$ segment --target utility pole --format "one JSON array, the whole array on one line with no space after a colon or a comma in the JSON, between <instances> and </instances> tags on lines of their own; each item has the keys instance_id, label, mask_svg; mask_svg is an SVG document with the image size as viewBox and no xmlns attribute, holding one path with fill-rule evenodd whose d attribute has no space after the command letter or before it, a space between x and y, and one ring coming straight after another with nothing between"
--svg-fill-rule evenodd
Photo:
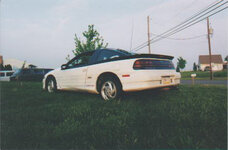
<instances>
[{"instance_id":1,"label":"utility pole","mask_svg":"<svg viewBox=\"0 0 228 150\"><path fill-rule=\"evenodd\" d=\"M150 43L150 18L151 17L147 16L147 20L148 32L148 46L149 54L151 54Z\"/></svg>"},{"instance_id":2,"label":"utility pole","mask_svg":"<svg viewBox=\"0 0 228 150\"><path fill-rule=\"evenodd\" d=\"M212 63L211 65L212 59L211 52L211 48L210 35L210 30L209 23L209 19L207 16L207 24L208 38L209 51L209 55L210 69L210 80L213 80L212 67Z\"/></svg>"}]
</instances>

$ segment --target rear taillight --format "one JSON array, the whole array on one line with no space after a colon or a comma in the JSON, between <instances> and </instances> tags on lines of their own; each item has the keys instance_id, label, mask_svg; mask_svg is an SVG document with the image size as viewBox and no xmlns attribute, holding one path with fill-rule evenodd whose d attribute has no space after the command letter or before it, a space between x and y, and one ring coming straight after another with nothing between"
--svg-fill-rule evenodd
<instances>
[{"instance_id":1,"label":"rear taillight","mask_svg":"<svg viewBox=\"0 0 228 150\"><path fill-rule=\"evenodd\" d=\"M143 68L152 66L153 62L150 60L136 60L133 67L135 69L143 69Z\"/></svg>"},{"instance_id":2,"label":"rear taillight","mask_svg":"<svg viewBox=\"0 0 228 150\"><path fill-rule=\"evenodd\" d=\"M174 66L171 60L161 60L145 59L139 59L141 60L137 60L134 62L133 69L174 69Z\"/></svg>"}]
</instances>

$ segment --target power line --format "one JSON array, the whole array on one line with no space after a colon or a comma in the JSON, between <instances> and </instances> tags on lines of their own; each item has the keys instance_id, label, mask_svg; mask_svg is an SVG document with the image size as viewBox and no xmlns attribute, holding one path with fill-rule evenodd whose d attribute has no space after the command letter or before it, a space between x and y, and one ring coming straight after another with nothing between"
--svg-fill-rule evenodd
<instances>
[{"instance_id":1,"label":"power line","mask_svg":"<svg viewBox=\"0 0 228 150\"><path fill-rule=\"evenodd\" d=\"M178 30L175 32L165 36L167 36L167 37L179 32L191 26L197 24L195 23L202 22L200 21L207 19L205 18L210 17L228 8L228 7L224 7L226 8L220 9L220 10L216 12L201 19L196 22L193 23L187 26L182 28L179 30ZM158 39L154 41L151 41L151 43L154 43L162 39Z\"/></svg>"},{"instance_id":2,"label":"power line","mask_svg":"<svg viewBox=\"0 0 228 150\"><path fill-rule=\"evenodd\" d=\"M177 33L180 29L182 32L181 28L182 30L184 27L184 30L186 26L189 27L188 25L191 24L192 25L196 24L194 22L196 21L197 24L199 22L197 20L206 15L207 14L208 14L222 6L226 4L227 3L228 3L228 2L224 2L226 3L224 3L219 6L218 6L215 8L206 13L204 13L204 14L200 16L188 23L179 27L173 31L169 33L167 33L169 34L165 36L172 35L173 35L174 32L174 34ZM204 19L206 18L208 17L204 17ZM152 41L155 39L150 40Z\"/></svg>"},{"instance_id":3,"label":"power line","mask_svg":"<svg viewBox=\"0 0 228 150\"><path fill-rule=\"evenodd\" d=\"M218 11L210 15L205 17L200 20L189 25L185 27L174 33L170 35L165 36L167 37L170 36L183 30L197 23L202 21L203 20L204 20L208 17L210 17L228 8L228 7L224 7L226 8L221 9ZM137 51L147 46L148 45L144 45L139 48L134 50ZM160 39L158 39L150 42L153 43L154 43L162 39L161 37Z\"/></svg>"},{"instance_id":4,"label":"power line","mask_svg":"<svg viewBox=\"0 0 228 150\"><path fill-rule=\"evenodd\" d=\"M188 25L187 27L183 28L180 30L172 34L167 36L167 37L179 32L199 22L200 22L208 17L210 17L228 8L228 7L226 7L210 15L205 17L206 18L202 18L202 19L198 21L193 23L193 24ZM161 40L161 38L154 41L151 41L151 43L154 43L160 40ZM136 50L134 51L137 51L145 47L147 45L142 46L141 48L139 48Z\"/></svg>"},{"instance_id":5,"label":"power line","mask_svg":"<svg viewBox=\"0 0 228 150\"><path fill-rule=\"evenodd\" d=\"M178 11L178 13L175 13L174 17L178 16L180 12L187 8L188 8L193 5L196 1L197 1L199 0L194 0L191 2L183 8ZM152 13L148 14L150 15L154 14ZM213 2L214 3L217 1Z\"/></svg>"},{"instance_id":6,"label":"power line","mask_svg":"<svg viewBox=\"0 0 228 150\"><path fill-rule=\"evenodd\" d=\"M216 1L212 3L208 6L202 10L201 10L195 14L184 21L177 25L166 31L159 35L161 35L161 36L168 32L169 32L173 30L179 26L189 21L193 18L196 17L205 11L206 11L212 7L216 6L218 4L224 0L220 0L219 2ZM143 46L146 42L143 43L135 48L136 49L139 47Z\"/></svg>"},{"instance_id":7,"label":"power line","mask_svg":"<svg viewBox=\"0 0 228 150\"><path fill-rule=\"evenodd\" d=\"M163 38L171 40L190 40L200 38L205 36L208 34L204 34L191 37L183 38L171 38L163 36L161 36L157 34L151 33L152 35Z\"/></svg>"},{"instance_id":8,"label":"power line","mask_svg":"<svg viewBox=\"0 0 228 150\"><path fill-rule=\"evenodd\" d=\"M187 19L181 23L166 31L163 33L161 35L167 34L166 33L171 32L172 30L177 30L175 28L177 28L178 26L184 26L185 24L188 24L188 22L191 22L196 20L200 18L203 16L220 7L227 3L227 2L226 2L216 7L216 8L213 8L214 7L223 1L223 0L222 0L216 3L216 4L214 4L212 3L213 5L211 6L209 5L208 8L201 11L189 18L189 19ZM203 15L201 15L202 13L204 13ZM212 10L209 9L213 8ZM196 19L193 18L197 17ZM208 10L209 12L207 12ZM206 12L205 14L204 12ZM201 16L199 16L200 14ZM199 17L197 17L198 15ZM210 10L210 11L209 10Z\"/></svg>"},{"instance_id":9,"label":"power line","mask_svg":"<svg viewBox=\"0 0 228 150\"><path fill-rule=\"evenodd\" d=\"M220 2L215 1L217 2L214 2L202 10L201 10L189 18L177 25L166 31L159 35L161 35L162 36L167 33L172 32L170 31L174 30L180 26L192 20L193 19L206 11L207 11L217 5L223 1L223 0L218 1ZM148 43L146 42L143 43L135 48L133 49L138 49L139 47L144 46L144 44ZM154 40L153 38L152 40Z\"/></svg>"},{"instance_id":10,"label":"power line","mask_svg":"<svg viewBox=\"0 0 228 150\"><path fill-rule=\"evenodd\" d=\"M178 25L181 27L175 26L179 28L173 30L173 32L171 29L161 34L160 35L160 36L164 36L162 35L166 36L164 37L170 36L187 28L205 19L206 18L215 14L222 11L223 10L227 8L227 7L224 8L219 10L219 11L216 12L203 18L204 19L200 19L202 17L207 14L213 11L226 4L227 2L224 3L220 5L215 8L214 8L208 12L205 13L199 17L196 17L198 18L191 21L186 24L186 23L183 25ZM146 42L136 47L134 50L137 51L142 48L146 46L145 43L146 45ZM159 38L158 36L158 39L156 39L157 37L156 38L152 39L151 38L151 43L157 42L158 41L162 39L163 38ZM197 19L199 19L201 20L197 21ZM164 33L168 33L167 34L164 35L165 34ZM197 22L194 22L195 21Z\"/></svg>"}]
</instances>

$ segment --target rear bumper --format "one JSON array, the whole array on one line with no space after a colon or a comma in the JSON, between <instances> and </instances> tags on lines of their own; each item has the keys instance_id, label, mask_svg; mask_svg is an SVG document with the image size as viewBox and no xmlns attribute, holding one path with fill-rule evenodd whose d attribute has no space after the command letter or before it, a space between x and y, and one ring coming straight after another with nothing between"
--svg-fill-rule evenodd
<instances>
[{"instance_id":1,"label":"rear bumper","mask_svg":"<svg viewBox=\"0 0 228 150\"><path fill-rule=\"evenodd\" d=\"M175 81L169 84L163 84L161 80L156 81L156 80L147 81L143 82L134 82L126 84L123 87L123 91L128 92L134 91L138 91L150 89L157 88L165 87L178 86L180 83L180 79L175 79Z\"/></svg>"},{"instance_id":2,"label":"rear bumper","mask_svg":"<svg viewBox=\"0 0 228 150\"><path fill-rule=\"evenodd\" d=\"M138 71L132 72L128 78L121 77L122 87L123 85L123 91L129 92L130 91L138 91L150 89L157 88L165 87L176 86L180 84L180 81L181 75L174 70L141 70L143 71ZM168 79L169 82L165 82L165 79Z\"/></svg>"}]
</instances>

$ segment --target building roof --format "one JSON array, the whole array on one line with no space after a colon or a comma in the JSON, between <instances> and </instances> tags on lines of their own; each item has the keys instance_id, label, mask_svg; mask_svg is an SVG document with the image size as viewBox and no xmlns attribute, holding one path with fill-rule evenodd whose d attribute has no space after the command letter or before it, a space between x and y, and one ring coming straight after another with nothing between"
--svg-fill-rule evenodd
<instances>
[{"instance_id":1,"label":"building roof","mask_svg":"<svg viewBox=\"0 0 228 150\"><path fill-rule=\"evenodd\" d=\"M209 55L200 55L199 58L199 64L209 64L210 63L209 59ZM212 64L213 63L223 64L222 56L220 55L211 55L212 60Z\"/></svg>"}]
</instances>

